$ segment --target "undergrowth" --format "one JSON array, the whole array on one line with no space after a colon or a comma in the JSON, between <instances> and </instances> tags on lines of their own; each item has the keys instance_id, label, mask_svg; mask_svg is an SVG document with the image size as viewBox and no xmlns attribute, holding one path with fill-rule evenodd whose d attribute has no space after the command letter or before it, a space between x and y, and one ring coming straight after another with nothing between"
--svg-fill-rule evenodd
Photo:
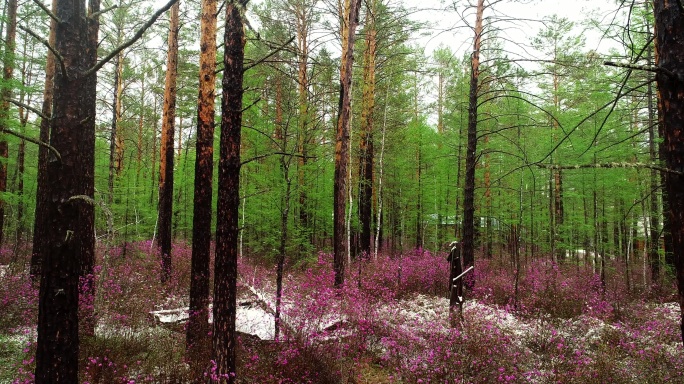
<instances>
[{"instance_id":1,"label":"undergrowth","mask_svg":"<svg viewBox=\"0 0 684 384\"><path fill-rule=\"evenodd\" d=\"M591 266L572 263L555 264L542 258L525 260L520 271L515 271L506 258L478 261L472 277L474 289L467 292L463 315L456 328L450 327L447 293L448 267L444 254L417 250L398 256L355 261L348 267L345 287L333 289L332 255L320 253L308 262L286 266L283 293L283 334L279 341L265 340L246 334L238 335L238 381L244 383L409 383L445 382L626 383L683 381L684 357L679 330L680 309L675 301L674 282L665 279L656 290L646 282L627 285L623 267L617 262L609 261L604 282ZM91 306L96 320L95 336L81 336L80 380L84 383L191 383L186 353L184 328L173 329L157 326L150 318L149 311L182 307L188 304L190 247L182 242L173 246L174 273L169 283L161 284L157 250L147 241L99 251L95 277L96 297L82 302L82 307ZM37 309L37 288L28 275L26 265L16 261L0 276L0 383L31 383L33 378ZM258 258L239 259L239 283L267 298L263 306L272 309L275 293L275 268Z\"/></svg>"}]
</instances>

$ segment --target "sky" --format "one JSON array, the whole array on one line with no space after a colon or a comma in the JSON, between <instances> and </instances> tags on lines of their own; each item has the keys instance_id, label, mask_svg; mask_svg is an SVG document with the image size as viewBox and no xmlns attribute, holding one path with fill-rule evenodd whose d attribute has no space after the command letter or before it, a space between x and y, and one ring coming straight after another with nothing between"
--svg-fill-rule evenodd
<instances>
[{"instance_id":1,"label":"sky","mask_svg":"<svg viewBox=\"0 0 684 384\"><path fill-rule=\"evenodd\" d=\"M517 1L503 0L484 12L486 16L512 20L498 25L506 29L501 33L509 40L518 43L527 43L543 26L541 20L554 14L567 18L579 24L588 19L588 15L592 15L604 24L610 23L615 16L618 6L611 1L573 0L560 1L554 0L529 0ZM437 10L445 8L445 2L441 0L403 0L407 7L414 7L420 11L415 14L415 19L428 22L433 26L430 35L418 39L419 44L425 48L428 54L441 45L449 46L455 52L470 52L472 43L472 32L460 18L459 14L464 15L465 22L473 24L475 18L474 7L468 8L466 4L475 4L476 0L459 1L455 9L447 12ZM576 32L583 35L586 41L586 48L600 52L606 52L617 44L604 37L597 31L587 31L583 26L578 26ZM508 48L514 50L520 50L508 43Z\"/></svg>"}]
</instances>

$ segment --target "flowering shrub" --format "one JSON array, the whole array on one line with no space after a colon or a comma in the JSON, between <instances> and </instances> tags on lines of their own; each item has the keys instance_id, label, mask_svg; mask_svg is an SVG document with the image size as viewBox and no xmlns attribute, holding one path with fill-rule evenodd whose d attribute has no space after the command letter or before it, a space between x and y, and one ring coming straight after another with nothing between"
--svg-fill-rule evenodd
<instances>
[{"instance_id":1,"label":"flowering shrub","mask_svg":"<svg viewBox=\"0 0 684 384\"><path fill-rule=\"evenodd\" d=\"M517 272L510 267L508 258L476 259L476 268L468 277L473 279L474 289L466 292L466 301L455 328L450 327L448 300L448 265L444 254L418 250L395 256L379 255L377 259L354 260L347 268L345 286L333 289L332 254L320 253L306 264L286 265L283 281L280 340L275 342L240 333L238 340L237 378L239 382L280 383L375 382L417 383L440 382L547 382L580 383L626 382L683 382L684 356L678 324L681 309L672 300L672 285L662 284L659 293L646 293L647 285L632 284L629 290L621 263L610 263L604 285L591 268L570 263L558 265L543 259L527 260ZM173 330L154 326L147 315L151 310L178 308L188 304L190 247L182 242L173 246L173 275L165 285L160 282L159 254L149 242L138 242L98 251L98 259L92 278L83 282L95 286L95 296L81 295L81 315L91 314L96 334L81 337L81 381L85 383L165 383L190 381L183 328ZM33 381L37 292L26 272L14 270L0 277L0 345L0 382L29 383ZM257 301L269 311L275 310L275 266L258 258L239 259L239 294ZM205 374L208 378L219 379L209 360Z\"/></svg>"}]
</instances>

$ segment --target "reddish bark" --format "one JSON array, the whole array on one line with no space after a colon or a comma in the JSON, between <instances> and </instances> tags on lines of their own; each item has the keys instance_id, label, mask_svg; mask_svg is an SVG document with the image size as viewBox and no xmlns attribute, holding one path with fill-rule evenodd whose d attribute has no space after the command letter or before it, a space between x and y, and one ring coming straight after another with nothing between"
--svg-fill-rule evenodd
<instances>
[{"instance_id":1,"label":"reddish bark","mask_svg":"<svg viewBox=\"0 0 684 384\"><path fill-rule=\"evenodd\" d=\"M190 365L195 378L202 378L202 370L206 369L209 355L208 316L210 264L210 243L211 239L213 155L215 100L216 38L217 31L216 22L217 0L203 0L201 15L200 69L199 80L197 136L196 149L194 203L192 257L191 261L190 314L186 336L187 352L190 359Z\"/></svg>"},{"instance_id":2,"label":"reddish bark","mask_svg":"<svg viewBox=\"0 0 684 384\"><path fill-rule=\"evenodd\" d=\"M175 3L170 11L170 22L168 38L167 68L166 72L164 102L162 126L162 136L160 146L159 204L158 213L158 229L162 271L161 282L168 281L172 270L171 259L173 192L174 146L174 135L176 100L176 90L178 55L179 9L179 3Z\"/></svg>"},{"instance_id":3,"label":"reddish bark","mask_svg":"<svg viewBox=\"0 0 684 384\"><path fill-rule=\"evenodd\" d=\"M360 254L369 257L371 252L372 232L371 233L373 196L373 168L374 156L373 135L375 99L375 66L377 51L377 31L375 25L376 0L367 4L367 28L366 32L363 74L363 92L360 141L359 176L359 219L361 228L359 248Z\"/></svg>"},{"instance_id":4,"label":"reddish bark","mask_svg":"<svg viewBox=\"0 0 684 384\"><path fill-rule=\"evenodd\" d=\"M353 59L353 49L355 37L355 30L357 25L361 0L345 0L343 31L342 60L340 74L340 87L335 156L333 212L333 250L334 258L333 265L335 276L334 286L339 287L344 284L345 261L347 256L346 229L345 215L346 211L347 185L347 175L350 129L351 105L351 94Z\"/></svg>"}]
</instances>

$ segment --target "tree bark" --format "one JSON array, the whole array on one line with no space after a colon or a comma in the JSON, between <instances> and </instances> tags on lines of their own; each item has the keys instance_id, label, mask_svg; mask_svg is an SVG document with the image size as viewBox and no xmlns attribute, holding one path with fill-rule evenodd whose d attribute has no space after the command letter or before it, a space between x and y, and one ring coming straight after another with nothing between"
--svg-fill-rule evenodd
<instances>
[{"instance_id":1,"label":"tree bark","mask_svg":"<svg viewBox=\"0 0 684 384\"><path fill-rule=\"evenodd\" d=\"M17 23L17 0L8 0L7 5L7 13L8 25L5 38L5 48L3 56L3 85L0 91L0 132L4 132L8 127L9 123L9 112L10 106L9 101L12 96L12 89L10 85L13 76L16 33ZM0 139L0 194L7 192L7 172L8 144L4 134ZM0 198L0 248L4 240L4 221L6 200Z\"/></svg>"},{"instance_id":2,"label":"tree bark","mask_svg":"<svg viewBox=\"0 0 684 384\"><path fill-rule=\"evenodd\" d=\"M335 155L334 190L333 206L334 204L333 221L334 225L333 232L333 251L334 257L333 266L335 275L334 286L341 287L344 283L345 259L348 252L345 234L346 230L345 222L348 168L351 108L351 94L353 59L353 49L360 5L360 0L345 0L342 34L342 58L340 74L340 86Z\"/></svg>"},{"instance_id":3,"label":"tree bark","mask_svg":"<svg viewBox=\"0 0 684 384\"><path fill-rule=\"evenodd\" d=\"M648 247L648 257L650 262L651 276L652 284L658 284L660 275L660 257L659 253L660 243L660 214L659 193L661 181L659 174L656 170L650 169L650 186L651 190L650 203L650 233L648 237L649 242ZM657 155L656 119L654 101L653 83L649 81L647 85L647 92L646 96L647 100L648 120L647 120L649 144L649 155L651 163L655 164L658 160ZM650 40L652 31L648 17L646 17L646 28L648 40ZM653 55L651 49L647 49L646 56L648 65L652 65ZM649 3L645 1L644 5L648 14L649 9ZM651 74L646 72L647 76L651 79Z\"/></svg>"},{"instance_id":4,"label":"tree bark","mask_svg":"<svg viewBox=\"0 0 684 384\"><path fill-rule=\"evenodd\" d=\"M475 174L477 158L476 154L477 146L478 102L479 80L479 68L480 64L479 57L481 44L484 4L484 0L478 0L474 33L473 52L471 56L471 72L469 96L468 119L468 124L465 173L464 202L463 245L463 268L465 269L474 264L474 232L475 228L474 211Z\"/></svg>"},{"instance_id":5,"label":"tree bark","mask_svg":"<svg viewBox=\"0 0 684 384\"><path fill-rule=\"evenodd\" d=\"M207 367L210 350L204 346L210 346L208 334L209 329L208 318L210 267L210 252L212 209L213 149L214 135L216 49L217 21L217 0L203 0L202 5L200 25L201 32L200 41L200 63L196 152L192 249L190 297L190 316L186 333L187 354L190 358L191 369L195 378L201 379L203 370Z\"/></svg>"},{"instance_id":6,"label":"tree bark","mask_svg":"<svg viewBox=\"0 0 684 384\"><path fill-rule=\"evenodd\" d=\"M291 162L291 158L286 155L280 155L280 168L282 173L284 184L284 190L282 200L280 230L281 230L279 247L277 259L275 311L274 318L274 336L276 341L280 340L281 318L282 288L284 264L286 255L286 247L288 235L288 226L291 191L291 178L289 173L289 169ZM282 103L283 99L282 85L282 81L281 77L277 75L276 79L275 114L275 141L278 145L276 149L282 153L286 153L287 143L287 132L285 132Z\"/></svg>"},{"instance_id":7,"label":"tree bark","mask_svg":"<svg viewBox=\"0 0 684 384\"><path fill-rule=\"evenodd\" d=\"M373 197L373 175L374 151L373 134L375 99L375 70L377 51L377 32L375 22L375 16L377 5L377 0L367 1L365 47L363 73L363 91L361 125L359 167L359 219L361 229L359 247L359 251L362 256L369 257L371 253L372 234L371 230Z\"/></svg>"},{"instance_id":8,"label":"tree bark","mask_svg":"<svg viewBox=\"0 0 684 384\"><path fill-rule=\"evenodd\" d=\"M158 227L162 272L161 281L165 282L169 279L172 270L171 259L173 200L174 139L175 116L176 102L176 90L178 55L179 11L178 1L170 10L170 21L168 39L167 66L166 74L162 126L162 136L160 144L159 206L158 211Z\"/></svg>"},{"instance_id":9,"label":"tree bark","mask_svg":"<svg viewBox=\"0 0 684 384\"><path fill-rule=\"evenodd\" d=\"M244 4L233 0L226 4L226 23L224 35L224 75L222 83L222 110L220 144L220 156L218 174L218 194L215 268L214 272L213 343L212 358L216 365L216 374L221 377L217 381L231 383L236 382L236 336L235 332L236 308L236 293L238 244L239 175L241 166L240 153L242 110L244 49L245 39L243 19Z\"/></svg>"},{"instance_id":10,"label":"tree bark","mask_svg":"<svg viewBox=\"0 0 684 384\"><path fill-rule=\"evenodd\" d=\"M659 120L663 131L665 163L668 169L680 172L684 170L684 136L681 131L684 121L684 84L682 80L684 64L684 15L681 11L679 2L664 0L655 0L654 4L655 22L656 66L668 70L676 76L671 76L662 71L657 73L656 78L659 98L658 102ZM668 217L672 239L672 249L674 258L682 319L681 325L682 339L684 343L684 176L679 173L668 173L665 178L665 186L669 200L669 210L665 213Z\"/></svg>"},{"instance_id":11,"label":"tree bark","mask_svg":"<svg viewBox=\"0 0 684 384\"><path fill-rule=\"evenodd\" d=\"M45 232L47 243L39 294L38 339L36 357L36 383L78 383L78 373L79 333L78 328L79 276L81 272L82 258L89 257L85 248L92 245L92 229L86 232L84 222L93 223L93 218L84 216L94 211L81 208L86 205L92 206L92 195L88 195L94 171L89 159L94 159L95 136L88 121L95 118L90 114L91 95L88 90L95 76L84 76L90 60L88 26L84 2L77 0L58 0L55 13L62 22L56 25L56 48L68 73L57 72L54 85L54 115L49 143L60 153L61 161L51 154L47 166L47 224L50 230Z\"/></svg>"},{"instance_id":12,"label":"tree bark","mask_svg":"<svg viewBox=\"0 0 684 384\"><path fill-rule=\"evenodd\" d=\"M78 205L80 219L78 223L83 234L81 245L79 294L81 303L93 303L95 294L94 275L95 254L94 219L94 196L95 142L97 87L97 73L88 76L85 82L86 86L82 91L85 98L84 106L86 118L83 122L83 135L88 138L92 138L92 142L84 142L81 146L79 169L81 170L82 194L91 201ZM100 0L88 0L87 27L88 40L85 53L86 57L86 68L93 68L98 62L98 52L99 16L91 17L100 11ZM96 322L94 307L90 305L84 305L81 310L82 318L82 335L94 336Z\"/></svg>"},{"instance_id":13,"label":"tree bark","mask_svg":"<svg viewBox=\"0 0 684 384\"><path fill-rule=\"evenodd\" d=\"M123 161L123 142L118 124L121 117L121 113L122 105L121 101L123 86L122 76L123 68L123 50L115 57L114 90L112 104L112 118L110 138L109 171L108 185L109 199L108 203L111 205L114 200L114 185L115 177L121 172ZM119 35L117 39L117 45L121 43L121 31L118 31Z\"/></svg>"},{"instance_id":14,"label":"tree bark","mask_svg":"<svg viewBox=\"0 0 684 384\"><path fill-rule=\"evenodd\" d=\"M32 252L30 270L30 274L34 279L39 277L41 273L41 268L48 243L47 230L48 232L47 212L48 198L47 189L47 177L48 149L44 146L39 146L38 151L38 161L36 193L36 204L35 208ZM54 90L55 64L55 57L53 53L48 50L45 67L45 75L43 99L41 111L43 116L51 116ZM50 139L51 120L42 118L40 124L40 129L39 138L41 142L48 143ZM56 24L55 20L51 19L48 41L51 46L55 46ZM56 8L57 0L52 0L52 13L56 12Z\"/></svg>"},{"instance_id":15,"label":"tree bark","mask_svg":"<svg viewBox=\"0 0 684 384\"><path fill-rule=\"evenodd\" d=\"M310 137L309 128L310 117L309 106L309 89L308 68L309 46L308 40L310 32L311 14L312 10L305 5L298 1L294 6L293 10L295 15L296 25L298 72L298 102L299 106L298 125L298 143L300 156L298 160L299 207L299 216L300 226L304 231L308 231L310 226L310 220L309 209L307 205L308 197L306 183L306 170Z\"/></svg>"}]
</instances>

